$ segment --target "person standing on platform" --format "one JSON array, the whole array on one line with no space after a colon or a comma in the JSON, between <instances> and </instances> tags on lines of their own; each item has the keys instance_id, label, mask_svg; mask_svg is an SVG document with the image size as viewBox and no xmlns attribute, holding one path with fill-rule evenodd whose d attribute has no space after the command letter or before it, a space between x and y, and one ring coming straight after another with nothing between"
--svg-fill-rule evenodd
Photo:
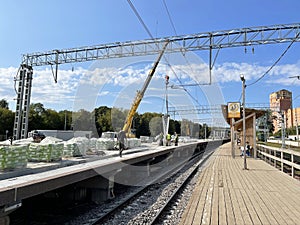
<instances>
[{"instance_id":1,"label":"person standing on platform","mask_svg":"<svg viewBox=\"0 0 300 225\"><path fill-rule=\"evenodd\" d=\"M122 153L125 148L125 142L126 136L125 131L121 130L118 134L118 135L117 139L118 137L119 147L119 153L120 157L122 157Z\"/></svg>"},{"instance_id":2,"label":"person standing on platform","mask_svg":"<svg viewBox=\"0 0 300 225\"><path fill-rule=\"evenodd\" d=\"M174 140L175 146L178 146L178 140L179 138L177 133L175 131L174 136Z\"/></svg>"},{"instance_id":3,"label":"person standing on platform","mask_svg":"<svg viewBox=\"0 0 300 225\"><path fill-rule=\"evenodd\" d=\"M167 140L166 145L166 146L170 146L171 144L171 135L168 133L166 136L166 142Z\"/></svg>"},{"instance_id":4,"label":"person standing on platform","mask_svg":"<svg viewBox=\"0 0 300 225\"><path fill-rule=\"evenodd\" d=\"M163 146L163 133L161 132L158 137L158 144L159 146Z\"/></svg>"},{"instance_id":5,"label":"person standing on platform","mask_svg":"<svg viewBox=\"0 0 300 225\"><path fill-rule=\"evenodd\" d=\"M242 146L240 146L241 154L240 155L241 157L244 156L244 147Z\"/></svg>"},{"instance_id":6,"label":"person standing on platform","mask_svg":"<svg viewBox=\"0 0 300 225\"><path fill-rule=\"evenodd\" d=\"M248 141L246 143L246 152L247 156L250 156L250 151L251 147Z\"/></svg>"}]
</instances>

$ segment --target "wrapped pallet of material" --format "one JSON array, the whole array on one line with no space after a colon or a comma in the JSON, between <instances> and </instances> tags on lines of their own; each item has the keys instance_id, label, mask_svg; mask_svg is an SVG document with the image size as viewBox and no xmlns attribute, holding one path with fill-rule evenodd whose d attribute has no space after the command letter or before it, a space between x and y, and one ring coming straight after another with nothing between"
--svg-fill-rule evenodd
<instances>
[{"instance_id":1,"label":"wrapped pallet of material","mask_svg":"<svg viewBox=\"0 0 300 225\"><path fill-rule=\"evenodd\" d=\"M80 151L75 149L78 149L78 147L76 143L67 141L68 142L64 142L63 158L64 157L68 158L69 157L73 157L73 152L76 151Z\"/></svg>"},{"instance_id":2,"label":"wrapped pallet of material","mask_svg":"<svg viewBox=\"0 0 300 225\"><path fill-rule=\"evenodd\" d=\"M1 141L0 144L0 146L7 146L11 145L11 144L10 140L4 140L6 141Z\"/></svg>"},{"instance_id":3,"label":"wrapped pallet of material","mask_svg":"<svg viewBox=\"0 0 300 225\"><path fill-rule=\"evenodd\" d=\"M60 139L54 137L48 136L44 138L40 143L44 144L48 144L59 143L64 142L62 141L64 140Z\"/></svg>"},{"instance_id":4,"label":"wrapped pallet of material","mask_svg":"<svg viewBox=\"0 0 300 225\"><path fill-rule=\"evenodd\" d=\"M94 151L98 148L96 146L97 142L97 138L91 138L89 141L89 149L92 151Z\"/></svg>"},{"instance_id":5,"label":"wrapped pallet of material","mask_svg":"<svg viewBox=\"0 0 300 225\"><path fill-rule=\"evenodd\" d=\"M88 139L84 137L77 137L71 139L66 142L64 150L66 154L64 155L79 156L85 156L86 154L86 152L89 148L89 139Z\"/></svg>"},{"instance_id":6,"label":"wrapped pallet of material","mask_svg":"<svg viewBox=\"0 0 300 225\"><path fill-rule=\"evenodd\" d=\"M24 139L14 140L13 143L15 145L28 145L33 142L34 142L34 139L31 137Z\"/></svg>"},{"instance_id":7,"label":"wrapped pallet of material","mask_svg":"<svg viewBox=\"0 0 300 225\"><path fill-rule=\"evenodd\" d=\"M34 162L50 162L51 160L51 146L48 144L32 143L29 145L28 154L28 160Z\"/></svg>"},{"instance_id":8,"label":"wrapped pallet of material","mask_svg":"<svg viewBox=\"0 0 300 225\"><path fill-rule=\"evenodd\" d=\"M87 151L89 148L89 139L85 137L77 137L75 138L74 139L75 143L77 144L78 148L75 148L73 152L73 156L85 156Z\"/></svg>"},{"instance_id":9,"label":"wrapped pallet of material","mask_svg":"<svg viewBox=\"0 0 300 225\"><path fill-rule=\"evenodd\" d=\"M29 145L28 154L28 159L29 161L40 162L48 162L61 160L63 152L64 147L63 143L46 144L38 143L32 143Z\"/></svg>"},{"instance_id":10,"label":"wrapped pallet of material","mask_svg":"<svg viewBox=\"0 0 300 225\"><path fill-rule=\"evenodd\" d=\"M86 154L87 148L86 144L82 142L78 142L77 144L76 142L76 146L73 150L73 156L85 156Z\"/></svg>"},{"instance_id":11,"label":"wrapped pallet of material","mask_svg":"<svg viewBox=\"0 0 300 225\"><path fill-rule=\"evenodd\" d=\"M141 140L136 138L129 138L131 139L127 139L127 143L126 144L127 148L131 148L140 147L141 145Z\"/></svg>"},{"instance_id":12,"label":"wrapped pallet of material","mask_svg":"<svg viewBox=\"0 0 300 225\"><path fill-rule=\"evenodd\" d=\"M17 146L0 146L0 169L3 170L19 168L25 168L27 165L27 153L28 145L19 145Z\"/></svg>"},{"instance_id":13,"label":"wrapped pallet of material","mask_svg":"<svg viewBox=\"0 0 300 225\"><path fill-rule=\"evenodd\" d=\"M52 149L51 150L51 161L58 161L62 159L62 156L64 148L64 144L62 143L53 143L55 144L50 144Z\"/></svg>"},{"instance_id":14,"label":"wrapped pallet of material","mask_svg":"<svg viewBox=\"0 0 300 225\"><path fill-rule=\"evenodd\" d=\"M109 138L99 138L97 141L96 146L97 150L114 150L115 144L116 144L114 140Z\"/></svg>"}]
</instances>

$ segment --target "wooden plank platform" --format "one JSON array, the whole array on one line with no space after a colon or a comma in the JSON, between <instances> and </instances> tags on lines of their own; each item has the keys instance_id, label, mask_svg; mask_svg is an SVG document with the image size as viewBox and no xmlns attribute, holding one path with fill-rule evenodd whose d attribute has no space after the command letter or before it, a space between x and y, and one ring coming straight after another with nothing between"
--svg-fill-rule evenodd
<instances>
[{"instance_id":1,"label":"wooden plank platform","mask_svg":"<svg viewBox=\"0 0 300 225\"><path fill-rule=\"evenodd\" d=\"M269 224L273 225L292 224L300 224L300 181L294 179L288 175L269 165L265 162L259 159L247 158L248 171L243 169L243 159L239 155L237 150L235 160L231 156L231 144L227 143L219 147L203 169L197 183L190 201L181 219L181 225L219 224L238 225L243 224L247 225L252 224Z\"/></svg>"}]
</instances>

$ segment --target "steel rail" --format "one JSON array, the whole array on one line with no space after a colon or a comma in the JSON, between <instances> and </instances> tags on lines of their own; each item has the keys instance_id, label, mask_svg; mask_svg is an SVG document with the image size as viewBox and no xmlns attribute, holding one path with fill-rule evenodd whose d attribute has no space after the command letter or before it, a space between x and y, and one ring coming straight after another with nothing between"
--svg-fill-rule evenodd
<instances>
[{"instance_id":1,"label":"steel rail","mask_svg":"<svg viewBox=\"0 0 300 225\"><path fill-rule=\"evenodd\" d=\"M202 166L206 161L214 152L212 150L203 160L197 163L197 166L190 171L188 175L185 179L174 191L170 197L160 209L157 213L155 217L150 221L149 225L155 224L159 224L159 220L161 217L168 209L167 209L172 202L180 193L186 186L190 180L197 172L200 166Z\"/></svg>"},{"instance_id":2,"label":"steel rail","mask_svg":"<svg viewBox=\"0 0 300 225\"><path fill-rule=\"evenodd\" d=\"M109 210L103 215L95 220L95 221L91 223L91 225L95 225L102 224L105 222L120 209L125 206L137 196L147 190L152 184L170 176L170 172L172 174L176 173L181 169L183 165L187 163L187 161L183 161L179 164L175 166L172 170L168 171L160 176L159 176L156 178L149 184L145 186L141 186L136 192L129 196L124 199L120 204ZM193 158L189 159L190 161L203 157L205 151L203 150L193 156L191 157ZM208 155L201 161L205 161L210 155Z\"/></svg>"}]
</instances>

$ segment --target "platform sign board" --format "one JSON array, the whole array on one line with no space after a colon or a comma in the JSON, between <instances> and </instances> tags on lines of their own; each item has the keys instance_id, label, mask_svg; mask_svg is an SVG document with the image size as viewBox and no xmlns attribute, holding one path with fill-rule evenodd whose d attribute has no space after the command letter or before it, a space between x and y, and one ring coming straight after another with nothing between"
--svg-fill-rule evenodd
<instances>
[{"instance_id":1,"label":"platform sign board","mask_svg":"<svg viewBox=\"0 0 300 225\"><path fill-rule=\"evenodd\" d=\"M240 118L241 116L241 107L240 102L229 102L227 106L228 106L228 118Z\"/></svg>"}]
</instances>

